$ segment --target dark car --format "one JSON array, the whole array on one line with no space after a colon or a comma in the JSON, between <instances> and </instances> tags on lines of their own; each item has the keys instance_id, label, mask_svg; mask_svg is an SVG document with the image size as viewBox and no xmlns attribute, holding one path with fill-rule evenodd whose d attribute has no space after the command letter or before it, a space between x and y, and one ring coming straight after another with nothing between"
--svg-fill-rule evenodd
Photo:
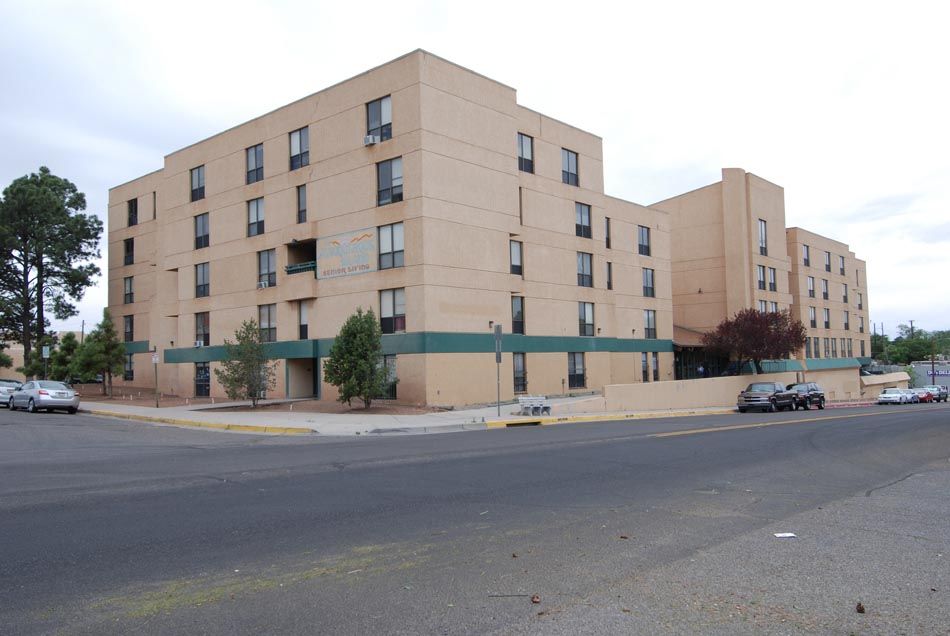
<instances>
[{"instance_id":1,"label":"dark car","mask_svg":"<svg viewBox=\"0 0 950 636\"><path fill-rule=\"evenodd\" d=\"M759 409L772 412L785 409L793 410L796 404L797 393L786 389L782 383L770 382L753 382L737 396L737 408L740 413L744 413L748 410Z\"/></svg>"},{"instance_id":2,"label":"dark car","mask_svg":"<svg viewBox=\"0 0 950 636\"><path fill-rule=\"evenodd\" d=\"M813 404L819 409L825 409L825 397L823 389L815 383L811 382L801 383L788 385L788 390L796 392L796 400L795 409L802 408L806 410L810 409Z\"/></svg>"}]
</instances>

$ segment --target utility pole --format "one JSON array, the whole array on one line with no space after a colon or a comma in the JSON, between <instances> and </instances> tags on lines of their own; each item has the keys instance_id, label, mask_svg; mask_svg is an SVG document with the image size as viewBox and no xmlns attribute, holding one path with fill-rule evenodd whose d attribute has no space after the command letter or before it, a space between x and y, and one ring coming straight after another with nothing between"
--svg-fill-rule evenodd
<instances>
[{"instance_id":1,"label":"utility pole","mask_svg":"<svg viewBox=\"0 0 950 636\"><path fill-rule=\"evenodd\" d=\"M935 335L932 335L932 340L931 363L931 385L936 385L935 360L936 344L935 339Z\"/></svg>"},{"instance_id":2,"label":"utility pole","mask_svg":"<svg viewBox=\"0 0 950 636\"><path fill-rule=\"evenodd\" d=\"M910 326L910 338L913 339L914 337L914 320L909 320Z\"/></svg>"}]
</instances>

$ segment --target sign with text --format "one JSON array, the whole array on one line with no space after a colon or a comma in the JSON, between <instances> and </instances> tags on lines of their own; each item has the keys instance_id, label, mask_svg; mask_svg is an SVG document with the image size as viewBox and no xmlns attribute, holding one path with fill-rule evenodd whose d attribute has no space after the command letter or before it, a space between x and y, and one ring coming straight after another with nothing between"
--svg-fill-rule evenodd
<instances>
[{"instance_id":1,"label":"sign with text","mask_svg":"<svg viewBox=\"0 0 950 636\"><path fill-rule=\"evenodd\" d=\"M317 244L317 279L328 279L343 276L372 272L377 270L378 259L377 236L375 227L355 231L318 239Z\"/></svg>"}]
</instances>

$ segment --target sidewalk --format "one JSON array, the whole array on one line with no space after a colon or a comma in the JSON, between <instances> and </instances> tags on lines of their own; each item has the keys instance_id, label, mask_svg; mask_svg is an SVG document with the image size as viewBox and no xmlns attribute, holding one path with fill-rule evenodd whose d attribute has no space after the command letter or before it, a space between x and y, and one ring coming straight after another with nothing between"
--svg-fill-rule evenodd
<instances>
[{"instance_id":1,"label":"sidewalk","mask_svg":"<svg viewBox=\"0 0 950 636\"><path fill-rule=\"evenodd\" d=\"M417 434L498 428L529 425L546 425L571 422L623 420L733 413L734 408L674 409L659 411L566 414L539 417L512 415L518 408L517 404L502 404L500 418L495 406L412 415L362 415L357 412L340 414L301 412L275 412L264 410L257 412L222 411L221 407L250 406L250 402L235 402L209 405L156 408L105 402L85 401L80 408L82 413L179 426L196 427L229 431L287 435L306 435L315 434L335 436L395 434ZM556 411L561 407L586 398L561 398L549 400Z\"/></svg>"}]
</instances>

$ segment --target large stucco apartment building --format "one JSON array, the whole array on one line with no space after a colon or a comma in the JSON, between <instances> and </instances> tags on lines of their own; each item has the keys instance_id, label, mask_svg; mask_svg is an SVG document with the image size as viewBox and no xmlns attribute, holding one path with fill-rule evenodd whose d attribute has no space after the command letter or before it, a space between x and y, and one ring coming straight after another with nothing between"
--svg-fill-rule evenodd
<instances>
[{"instance_id":1,"label":"large stucco apartment building","mask_svg":"<svg viewBox=\"0 0 950 636\"><path fill-rule=\"evenodd\" d=\"M335 388L324 383L320 367L340 326L359 307L372 309L381 320L386 365L398 380L389 390L401 402L451 406L492 401L496 392L494 325L502 325L501 397L600 390L606 384L674 380L674 325L685 334L715 325L708 310L686 308L691 285L706 286L704 299L721 296L716 316L760 299L795 308L805 287L806 271L787 254L781 189L741 171L724 170L723 202L732 179L770 191L766 211L747 195L743 220L719 207L720 225L747 238L723 243L723 274L715 283L689 275L677 283L677 253L701 241L673 199L647 207L604 194L602 139L517 104L515 89L419 50L166 156L161 169L109 190L109 307L129 352L124 382L139 387L153 386L152 349L158 353L159 390L183 396L224 394L211 371L224 355L223 344L246 319L258 320L279 370L274 396L336 398ZM757 248L750 219L766 213L780 290L763 295L755 291L751 253L733 262L734 253ZM829 246L858 264L845 246L797 229L788 231L788 249L800 249L801 240Z\"/></svg>"}]
</instances>

